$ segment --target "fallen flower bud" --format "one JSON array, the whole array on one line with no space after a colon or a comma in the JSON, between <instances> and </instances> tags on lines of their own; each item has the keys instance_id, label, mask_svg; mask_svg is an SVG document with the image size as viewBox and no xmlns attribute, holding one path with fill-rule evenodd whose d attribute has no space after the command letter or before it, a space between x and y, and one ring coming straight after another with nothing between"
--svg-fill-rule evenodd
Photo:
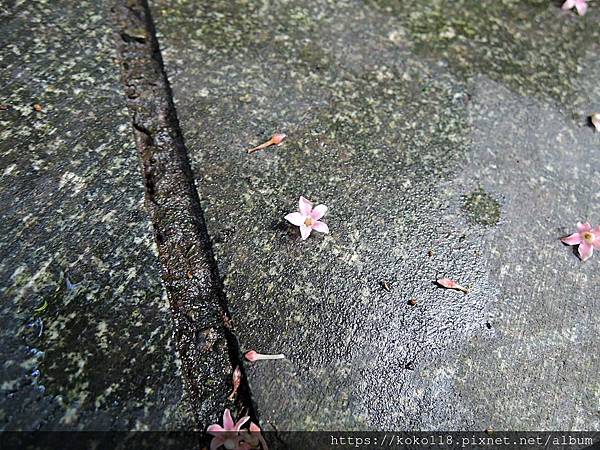
<instances>
[{"instance_id":1,"label":"fallen flower bud","mask_svg":"<svg viewBox=\"0 0 600 450\"><path fill-rule=\"evenodd\" d=\"M459 290L465 293L468 293L469 291L468 289L460 285L456 282L453 280L446 278L441 278L443 279L439 279L435 282L441 286L448 289L452 289Z\"/></svg>"},{"instance_id":2,"label":"fallen flower bud","mask_svg":"<svg viewBox=\"0 0 600 450\"><path fill-rule=\"evenodd\" d=\"M241 383L241 379L242 375L239 366L235 368L232 377L233 390L228 399L232 401L235 397Z\"/></svg>"},{"instance_id":3,"label":"fallen flower bud","mask_svg":"<svg viewBox=\"0 0 600 450\"><path fill-rule=\"evenodd\" d=\"M248 361L253 362L260 360L267 360L284 359L286 355L280 354L260 354L253 350L246 352L245 357Z\"/></svg>"},{"instance_id":4,"label":"fallen flower bud","mask_svg":"<svg viewBox=\"0 0 600 450\"><path fill-rule=\"evenodd\" d=\"M271 139L258 146L255 147L248 150L247 153L252 153L259 150L266 148L272 145L280 145L287 136L283 134L278 133L273 135Z\"/></svg>"}]
</instances>

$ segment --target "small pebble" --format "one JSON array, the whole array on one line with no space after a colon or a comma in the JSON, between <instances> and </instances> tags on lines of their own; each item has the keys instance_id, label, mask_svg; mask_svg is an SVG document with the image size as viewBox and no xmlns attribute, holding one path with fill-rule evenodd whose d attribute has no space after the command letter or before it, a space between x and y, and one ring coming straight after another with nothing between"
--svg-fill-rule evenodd
<instances>
[{"instance_id":1,"label":"small pebble","mask_svg":"<svg viewBox=\"0 0 600 450\"><path fill-rule=\"evenodd\" d=\"M65 277L65 278L67 290L73 290L77 287L76 284L72 283L68 276Z\"/></svg>"},{"instance_id":2,"label":"small pebble","mask_svg":"<svg viewBox=\"0 0 600 450\"><path fill-rule=\"evenodd\" d=\"M41 104L36 103L36 104L33 105L33 109L37 112L41 112L42 110L43 109Z\"/></svg>"}]
</instances>

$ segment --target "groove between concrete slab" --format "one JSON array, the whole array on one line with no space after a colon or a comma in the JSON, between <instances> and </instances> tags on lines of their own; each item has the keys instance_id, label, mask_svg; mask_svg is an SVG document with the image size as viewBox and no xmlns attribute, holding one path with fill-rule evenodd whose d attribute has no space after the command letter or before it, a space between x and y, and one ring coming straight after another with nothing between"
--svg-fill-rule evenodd
<instances>
[{"instance_id":1,"label":"groove between concrete slab","mask_svg":"<svg viewBox=\"0 0 600 450\"><path fill-rule=\"evenodd\" d=\"M145 0L113 0L112 8L123 81L146 185L146 204L151 216L162 269L162 274L175 324L176 341L182 362L184 383L200 430L219 420L224 407L233 407L257 420L248 386L243 377L235 404L227 398L232 389L232 370L239 365L243 371L237 340L233 332L224 293L210 242L178 120L148 5Z\"/></svg>"}]
</instances>

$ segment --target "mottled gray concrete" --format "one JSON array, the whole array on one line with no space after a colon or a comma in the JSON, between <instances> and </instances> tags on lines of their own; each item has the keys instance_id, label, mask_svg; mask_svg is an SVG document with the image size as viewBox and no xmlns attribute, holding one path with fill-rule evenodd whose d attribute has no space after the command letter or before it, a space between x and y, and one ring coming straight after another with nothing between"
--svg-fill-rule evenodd
<instances>
[{"instance_id":1,"label":"mottled gray concrete","mask_svg":"<svg viewBox=\"0 0 600 450\"><path fill-rule=\"evenodd\" d=\"M267 429L362 429L597 429L600 425L600 363L597 358L600 271L598 257L583 264L557 238L572 231L577 220L600 221L598 162L600 139L585 122L587 113L600 109L598 51L600 9L593 2L586 18L560 11L556 3L538 0L469 1L223 1L153 0L152 5L177 106L241 346L269 353L285 353L289 359L249 365L249 380L258 411ZM282 219L296 207L299 194L330 207L325 219L332 232L301 241L297 230ZM250 155L243 152L279 131L290 135L282 146ZM442 276L449 276L472 288L468 295L439 289L431 282Z\"/></svg>"},{"instance_id":2,"label":"mottled gray concrete","mask_svg":"<svg viewBox=\"0 0 600 450\"><path fill-rule=\"evenodd\" d=\"M172 429L193 427L187 403L182 400L182 386L172 336L168 304L161 283L149 220L143 206L144 188L116 64L113 37L108 19L108 6L102 1L4 1L0 6L0 103L6 105L0 112L0 430L29 429Z\"/></svg>"}]
</instances>

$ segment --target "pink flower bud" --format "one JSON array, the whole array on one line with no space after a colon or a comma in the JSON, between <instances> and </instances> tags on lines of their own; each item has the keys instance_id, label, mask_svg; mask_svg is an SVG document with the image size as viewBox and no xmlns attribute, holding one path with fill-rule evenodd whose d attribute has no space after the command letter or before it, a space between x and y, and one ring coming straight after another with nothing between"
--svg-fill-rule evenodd
<instances>
[{"instance_id":1,"label":"pink flower bud","mask_svg":"<svg viewBox=\"0 0 600 450\"><path fill-rule=\"evenodd\" d=\"M232 380L233 390L229 397L228 396L229 400L233 400L235 397L241 383L242 374L240 369L238 365L235 369L232 376Z\"/></svg>"},{"instance_id":2,"label":"pink flower bud","mask_svg":"<svg viewBox=\"0 0 600 450\"><path fill-rule=\"evenodd\" d=\"M278 145L287 137L286 134L282 134L278 133L273 135L272 140L273 144Z\"/></svg>"},{"instance_id":3,"label":"pink flower bud","mask_svg":"<svg viewBox=\"0 0 600 450\"><path fill-rule=\"evenodd\" d=\"M286 138L286 134L276 133L267 141L255 147L250 149L246 152L251 153L252 153L256 151L261 150L268 147L272 145L279 145Z\"/></svg>"},{"instance_id":4,"label":"pink flower bud","mask_svg":"<svg viewBox=\"0 0 600 450\"><path fill-rule=\"evenodd\" d=\"M455 281L448 278L441 278L443 279L439 279L435 282L441 286L448 289L454 289L459 290L465 293L469 293L468 289L460 285L456 282Z\"/></svg>"},{"instance_id":5,"label":"pink flower bud","mask_svg":"<svg viewBox=\"0 0 600 450\"><path fill-rule=\"evenodd\" d=\"M268 360L283 359L286 357L282 354L260 354L253 350L246 352L245 357L248 361L253 362L260 360Z\"/></svg>"}]
</instances>

